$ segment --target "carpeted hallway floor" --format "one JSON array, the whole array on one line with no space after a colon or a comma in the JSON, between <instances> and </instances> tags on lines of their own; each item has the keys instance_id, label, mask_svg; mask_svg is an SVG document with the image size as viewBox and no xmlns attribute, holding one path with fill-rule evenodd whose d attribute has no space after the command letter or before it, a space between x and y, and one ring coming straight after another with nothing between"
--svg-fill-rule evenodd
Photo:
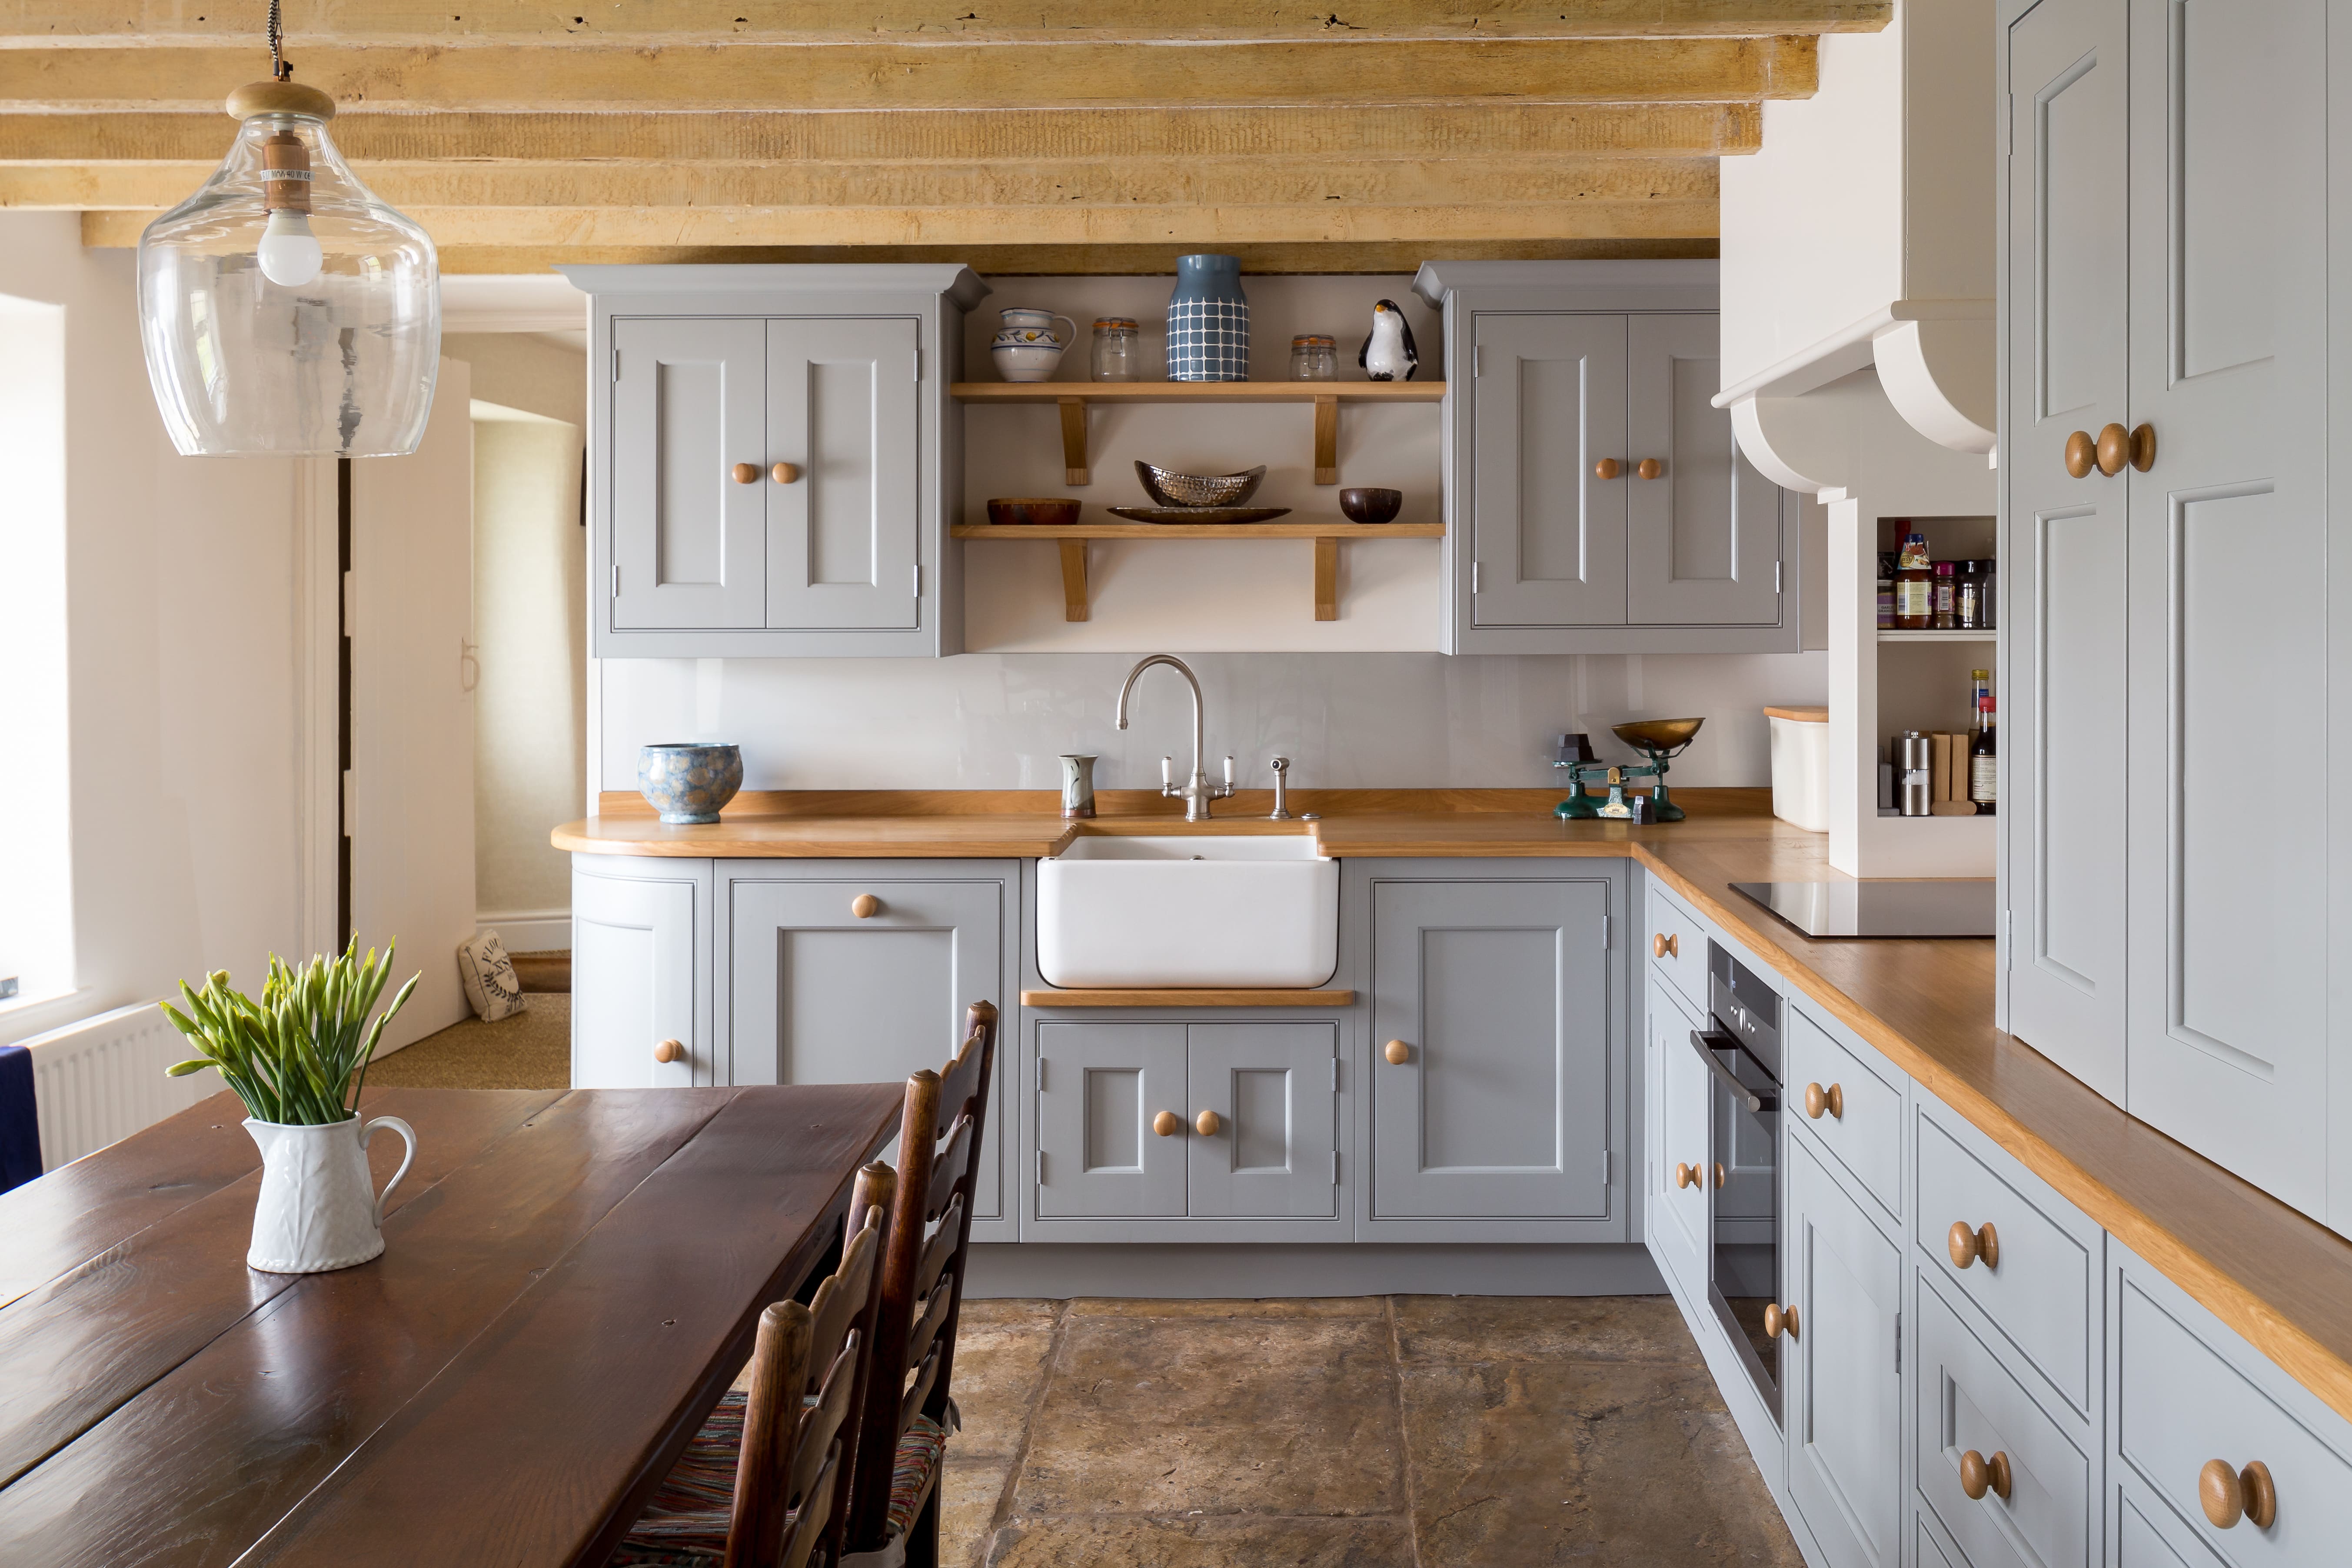
<instances>
[{"instance_id":1,"label":"carpeted hallway floor","mask_svg":"<svg viewBox=\"0 0 2352 1568\"><path fill-rule=\"evenodd\" d=\"M377 1060L369 1068L369 1085L385 1088L452 1088L490 1089L565 1088L570 1085L570 996L569 993L527 993L525 1011L494 1023L469 1018Z\"/></svg>"}]
</instances>

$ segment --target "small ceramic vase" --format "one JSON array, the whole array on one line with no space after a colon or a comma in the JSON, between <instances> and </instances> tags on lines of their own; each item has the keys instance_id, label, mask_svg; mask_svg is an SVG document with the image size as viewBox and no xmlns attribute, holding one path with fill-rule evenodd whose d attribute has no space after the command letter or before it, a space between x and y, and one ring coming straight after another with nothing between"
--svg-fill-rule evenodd
<instances>
[{"instance_id":1,"label":"small ceramic vase","mask_svg":"<svg viewBox=\"0 0 2352 1568\"><path fill-rule=\"evenodd\" d=\"M639 792L656 810L662 823L675 825L715 824L720 820L720 811L739 792L742 780L742 762L738 745L672 742L646 744L641 748L638 767Z\"/></svg>"},{"instance_id":2,"label":"small ceramic vase","mask_svg":"<svg viewBox=\"0 0 2352 1568\"><path fill-rule=\"evenodd\" d=\"M247 1119L244 1125L261 1151L264 1166L247 1264L256 1270L289 1274L330 1271L370 1261L385 1249L381 1229L383 1204L413 1163L417 1143L413 1129L398 1117L382 1117L363 1123L354 1116L341 1122L322 1125L286 1125ZM381 1194L373 1193L366 1150L372 1136L386 1128L399 1134L406 1147L401 1164Z\"/></svg>"},{"instance_id":3,"label":"small ceramic vase","mask_svg":"<svg viewBox=\"0 0 2352 1568\"><path fill-rule=\"evenodd\" d=\"M1062 765L1062 815L1065 819L1089 818L1097 816L1093 778L1093 767L1097 759L1094 754L1061 754L1059 759Z\"/></svg>"},{"instance_id":4,"label":"small ceramic vase","mask_svg":"<svg viewBox=\"0 0 2352 1568\"><path fill-rule=\"evenodd\" d=\"M1239 282L1239 258L1229 255L1202 254L1178 258L1178 280L1168 308L1168 366L1171 382L1246 382L1250 376L1250 308Z\"/></svg>"},{"instance_id":5,"label":"small ceramic vase","mask_svg":"<svg viewBox=\"0 0 2352 1568\"><path fill-rule=\"evenodd\" d=\"M1054 312L1028 308L1010 308L1000 310L1003 327L992 338L991 353L1001 375L1008 382L1033 383L1051 379L1064 353L1076 337L1075 321ZM1057 337L1052 328L1058 321L1067 330Z\"/></svg>"}]
</instances>

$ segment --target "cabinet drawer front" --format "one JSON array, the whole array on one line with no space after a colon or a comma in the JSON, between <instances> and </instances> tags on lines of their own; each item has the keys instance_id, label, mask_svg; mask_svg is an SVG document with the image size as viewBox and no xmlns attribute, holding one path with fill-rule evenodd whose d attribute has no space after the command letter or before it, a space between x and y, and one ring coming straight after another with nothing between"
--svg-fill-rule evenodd
<instances>
[{"instance_id":1,"label":"cabinet drawer front","mask_svg":"<svg viewBox=\"0 0 2352 1568\"><path fill-rule=\"evenodd\" d=\"M1961 1548L1971 1568L2090 1568L2095 1551L2094 1465L1924 1280L1918 1291L1916 1443L1918 1491ZM1988 1461L2005 1457L2011 1479L2007 1499L1990 1488L1980 1499L1970 1500L1962 1483L1963 1457L1970 1450Z\"/></svg>"},{"instance_id":2,"label":"cabinet drawer front","mask_svg":"<svg viewBox=\"0 0 2352 1568\"><path fill-rule=\"evenodd\" d=\"M1784 1038L1787 1051L1782 1114L1790 1125L1801 1125L1818 1139L1847 1173L1895 1215L1901 1215L1901 1146L1905 1100L1901 1089L1888 1083L1802 1013L1789 1007ZM1812 1086L1822 1089L1823 1105L1819 1117L1811 1115Z\"/></svg>"},{"instance_id":3,"label":"cabinet drawer front","mask_svg":"<svg viewBox=\"0 0 2352 1568\"><path fill-rule=\"evenodd\" d=\"M1638 939L1654 971L1666 976L1700 1017L1705 1018L1708 1007L1707 942L1705 928L1687 911L1662 891L1654 879L1649 882L1645 901L1645 922Z\"/></svg>"},{"instance_id":4,"label":"cabinet drawer front","mask_svg":"<svg viewBox=\"0 0 2352 1568\"><path fill-rule=\"evenodd\" d=\"M2077 1414L2091 1416L2091 1321L2099 1300L2097 1234L2078 1214L2071 1216L2086 1228L2087 1239L2070 1233L2069 1227L1964 1146L1922 1108L1917 1128L1918 1210L1914 1229L1916 1246L1938 1278L1981 1310ZM1948 1249L1949 1230L1956 1221L1976 1230L1991 1224L2000 1252L1996 1267L1977 1259L1965 1268L1956 1266Z\"/></svg>"},{"instance_id":5,"label":"cabinet drawer front","mask_svg":"<svg viewBox=\"0 0 2352 1568\"><path fill-rule=\"evenodd\" d=\"M2244 1568L2341 1564L2352 1544L2352 1465L2126 1274L2121 1280L2118 1335L2117 1448L2123 1458L2200 1538L2230 1563ZM2259 1459L2270 1471L2277 1495L2275 1520L2266 1530L2246 1517L2229 1529L2213 1528L2200 1504L2200 1471L2217 1458L2235 1469ZM2206 1332L2229 1332L2212 1323Z\"/></svg>"},{"instance_id":6,"label":"cabinet drawer front","mask_svg":"<svg viewBox=\"0 0 2352 1568\"><path fill-rule=\"evenodd\" d=\"M2188 1528L2159 1502L2147 1494L2143 1485L2126 1472L2116 1479L2119 1497L2116 1568L2219 1568L2219 1560L2187 1537Z\"/></svg>"},{"instance_id":7,"label":"cabinet drawer front","mask_svg":"<svg viewBox=\"0 0 2352 1568\"><path fill-rule=\"evenodd\" d=\"M1158 1114L1171 1110L1184 1123L1187 1092L1185 1025L1171 1023L1050 1023L1038 1026L1036 1110L1039 1164L1033 1173L1039 1218L1177 1217L1186 1214L1186 1126L1164 1136L1152 1127Z\"/></svg>"}]
</instances>

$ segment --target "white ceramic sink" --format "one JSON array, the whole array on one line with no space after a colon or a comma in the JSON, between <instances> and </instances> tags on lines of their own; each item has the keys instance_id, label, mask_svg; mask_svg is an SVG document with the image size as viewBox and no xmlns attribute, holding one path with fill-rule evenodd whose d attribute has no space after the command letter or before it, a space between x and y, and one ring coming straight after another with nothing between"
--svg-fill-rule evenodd
<instances>
[{"instance_id":1,"label":"white ceramic sink","mask_svg":"<svg viewBox=\"0 0 2352 1568\"><path fill-rule=\"evenodd\" d=\"M1315 987L1329 980L1336 968L1339 865L1305 835L1215 837L1080 837L1060 856L1040 861L1038 893L1039 964L1046 983L1062 988L1169 987Z\"/></svg>"}]
</instances>

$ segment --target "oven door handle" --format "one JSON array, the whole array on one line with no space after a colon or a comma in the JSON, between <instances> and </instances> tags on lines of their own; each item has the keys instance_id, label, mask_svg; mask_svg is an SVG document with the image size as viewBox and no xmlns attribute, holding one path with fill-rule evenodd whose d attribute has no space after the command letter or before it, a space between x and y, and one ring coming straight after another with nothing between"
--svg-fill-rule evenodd
<instances>
[{"instance_id":1,"label":"oven door handle","mask_svg":"<svg viewBox=\"0 0 2352 1568\"><path fill-rule=\"evenodd\" d=\"M1692 1045L1710 1070L1735 1100L1751 1113L1760 1113L1768 1109L1768 1101L1748 1089L1717 1058L1709 1043L1710 1037L1722 1042L1727 1048L1738 1048L1736 1039L1727 1034L1693 1030L1689 1037ZM1769 1108L1777 1108L1777 1098L1769 1103Z\"/></svg>"}]
</instances>

